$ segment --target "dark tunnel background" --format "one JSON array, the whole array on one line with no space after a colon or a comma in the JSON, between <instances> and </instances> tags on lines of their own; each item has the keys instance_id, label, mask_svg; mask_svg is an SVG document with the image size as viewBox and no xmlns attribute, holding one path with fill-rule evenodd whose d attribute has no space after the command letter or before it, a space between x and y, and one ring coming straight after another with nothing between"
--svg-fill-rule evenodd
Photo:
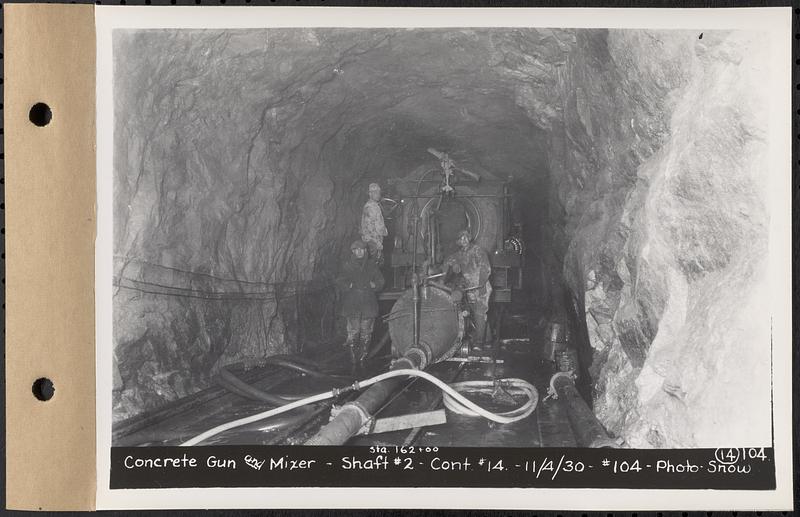
<instances>
[{"instance_id":1,"label":"dark tunnel background","mask_svg":"<svg viewBox=\"0 0 800 517\"><path fill-rule=\"evenodd\" d=\"M729 419L731 399L752 410L745 429L748 436L766 425L761 403L769 391L733 381L746 363L749 375L769 375L762 348L739 343L762 343L764 328L759 321L741 325L742 317L763 295L756 281L764 266L768 215L758 181L766 123L756 108L765 93L757 78L763 45L746 32L706 32L702 41L691 31L511 29L408 30L274 29L266 30L115 30L114 277L114 420L127 418L208 387L220 366L327 344L340 329L330 283L355 237L368 183L379 182L391 198L391 182L432 161L427 148L443 149L460 165L510 179L515 217L521 222L527 253L524 290L536 315L569 319L584 367L581 390L607 429L636 447L719 444L719 422ZM726 429L732 440L743 431L737 426ZM721 88L728 93L709 97L706 92Z\"/></svg>"}]
</instances>

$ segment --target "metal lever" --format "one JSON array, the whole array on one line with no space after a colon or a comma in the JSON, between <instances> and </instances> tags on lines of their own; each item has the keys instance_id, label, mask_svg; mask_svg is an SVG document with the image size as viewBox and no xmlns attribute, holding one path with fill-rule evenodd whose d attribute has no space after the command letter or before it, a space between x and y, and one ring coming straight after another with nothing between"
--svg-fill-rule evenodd
<instances>
[{"instance_id":1,"label":"metal lever","mask_svg":"<svg viewBox=\"0 0 800 517\"><path fill-rule=\"evenodd\" d=\"M481 181L481 176L475 173L462 168L455 165L455 164L449 157L447 153L441 152L437 150L432 148L428 148L427 151L431 154L439 159L443 164L443 168L447 169L447 166L457 169L477 182Z\"/></svg>"}]
</instances>

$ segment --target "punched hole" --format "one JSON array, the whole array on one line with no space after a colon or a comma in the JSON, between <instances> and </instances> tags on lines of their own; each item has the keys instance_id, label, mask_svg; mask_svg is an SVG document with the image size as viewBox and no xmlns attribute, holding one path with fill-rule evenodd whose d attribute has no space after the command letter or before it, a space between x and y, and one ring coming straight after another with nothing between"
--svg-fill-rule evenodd
<instances>
[{"instance_id":1,"label":"punched hole","mask_svg":"<svg viewBox=\"0 0 800 517\"><path fill-rule=\"evenodd\" d=\"M41 401L46 401L50 400L53 396L55 391L54 386L51 380L47 378L39 378L33 383L32 390L33 393L36 398Z\"/></svg>"},{"instance_id":2,"label":"punched hole","mask_svg":"<svg viewBox=\"0 0 800 517\"><path fill-rule=\"evenodd\" d=\"M37 126L42 127L50 123L52 116L51 110L47 104L43 103L36 103L31 108L29 114L29 118L32 123Z\"/></svg>"}]
</instances>

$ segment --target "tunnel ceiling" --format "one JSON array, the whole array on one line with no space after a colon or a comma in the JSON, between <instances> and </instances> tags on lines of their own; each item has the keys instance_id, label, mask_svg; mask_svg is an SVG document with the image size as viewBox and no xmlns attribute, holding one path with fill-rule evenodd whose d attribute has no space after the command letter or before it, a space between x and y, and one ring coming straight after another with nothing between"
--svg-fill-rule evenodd
<instances>
[{"instance_id":1,"label":"tunnel ceiling","mask_svg":"<svg viewBox=\"0 0 800 517\"><path fill-rule=\"evenodd\" d=\"M167 38L158 32L140 33L132 45L172 46L174 54L160 68L175 79L161 84L166 87L176 85L180 90L163 95L177 95L191 103L211 94L223 105L233 100L245 100L243 106L231 106L229 115L258 132L261 120L253 120L266 110L266 124L279 128L286 123L303 134L271 135L273 144L288 136L290 146L298 144L292 138L314 140L323 144L335 140L345 151L342 175L403 176L431 157L425 151L430 146L452 153L455 158L504 176L527 177L547 172L544 126L557 109L554 96L558 72L575 40L572 32L552 30L399 30L293 29L289 30L247 30L225 33L185 31ZM211 63L218 65L218 75L204 67Z\"/></svg>"},{"instance_id":2,"label":"tunnel ceiling","mask_svg":"<svg viewBox=\"0 0 800 517\"><path fill-rule=\"evenodd\" d=\"M377 168L387 175L400 175L431 159L425 151L429 147L446 150L465 163L474 163L500 176L512 175L519 177L546 173L545 134L527 115L524 108L517 104L521 89L536 81L543 105L554 85L556 70L564 62L570 34L535 36L539 46L533 53L529 37L518 32L490 33L486 31L400 31L389 34L325 33L326 38L348 42L368 39L360 45L372 45L371 49L363 51L349 50L350 54L334 64L335 76L324 92L331 100L350 99L354 101L341 121L348 126L347 134L359 147L376 149ZM520 42L528 42L528 49Z\"/></svg>"}]
</instances>

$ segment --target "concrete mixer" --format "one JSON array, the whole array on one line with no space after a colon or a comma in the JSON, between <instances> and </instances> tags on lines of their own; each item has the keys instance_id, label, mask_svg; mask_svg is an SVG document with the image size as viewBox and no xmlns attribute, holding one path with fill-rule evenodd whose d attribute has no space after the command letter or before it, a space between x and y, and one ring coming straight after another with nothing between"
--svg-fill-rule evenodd
<instances>
[{"instance_id":1,"label":"concrete mixer","mask_svg":"<svg viewBox=\"0 0 800 517\"><path fill-rule=\"evenodd\" d=\"M509 193L509 180L503 180L474 164L469 164L469 170L462 168L443 153L430 148L430 153L441 161L421 165L404 177L389 180L387 194L396 204L387 227L390 233L384 244L390 276L387 280L388 290L382 295L382 299L398 299L411 285L411 275L424 263L433 266L440 265L446 257L458 249L454 239L460 230L468 230L477 244L488 252L492 267L493 303L507 303L511 301L512 290L522 288L523 247L506 244L513 231L511 217L513 197Z\"/></svg>"},{"instance_id":2,"label":"concrete mixer","mask_svg":"<svg viewBox=\"0 0 800 517\"><path fill-rule=\"evenodd\" d=\"M463 313L458 299L453 297L450 290L439 286L423 284L418 291L417 332L416 337L414 330L414 289L409 289L399 298L386 318L392 345L392 357L396 359L411 355L418 355L420 368L424 368L428 365L451 357L459 347L464 333Z\"/></svg>"}]
</instances>

